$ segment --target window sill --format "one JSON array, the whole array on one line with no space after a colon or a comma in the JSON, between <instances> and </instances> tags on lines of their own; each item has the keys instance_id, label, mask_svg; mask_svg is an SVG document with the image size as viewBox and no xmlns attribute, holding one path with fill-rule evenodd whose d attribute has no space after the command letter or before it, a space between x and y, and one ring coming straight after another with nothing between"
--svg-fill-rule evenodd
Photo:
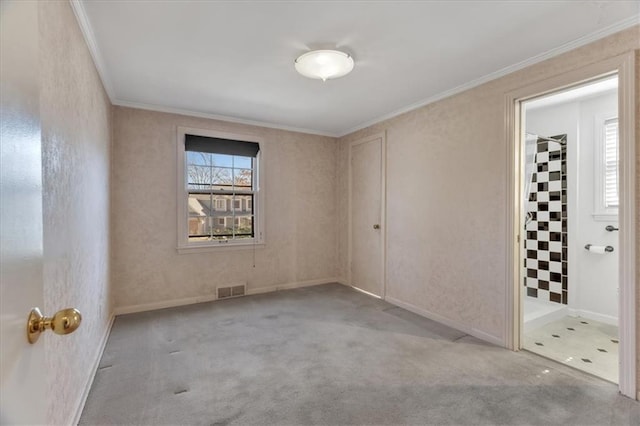
<instances>
[{"instance_id":1,"label":"window sill","mask_svg":"<svg viewBox=\"0 0 640 426\"><path fill-rule=\"evenodd\" d=\"M177 250L179 254L201 253L205 252L228 251L244 250L261 249L265 247L265 242L256 243L250 242L252 243L221 243L197 245L183 246L178 246Z\"/></svg>"}]
</instances>

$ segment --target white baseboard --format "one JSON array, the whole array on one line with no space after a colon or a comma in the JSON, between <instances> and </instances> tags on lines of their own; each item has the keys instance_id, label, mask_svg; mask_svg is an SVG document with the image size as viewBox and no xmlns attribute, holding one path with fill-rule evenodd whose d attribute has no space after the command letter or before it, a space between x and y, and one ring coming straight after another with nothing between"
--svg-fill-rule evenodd
<instances>
[{"instance_id":1,"label":"white baseboard","mask_svg":"<svg viewBox=\"0 0 640 426\"><path fill-rule=\"evenodd\" d=\"M125 306L114 308L115 315L121 315L155 310L193 304L214 301L218 299L215 294L176 299L150 303ZM320 279L303 281L281 284L275 286L252 288L247 288L247 295L253 295L258 294L305 287L336 282L336 278L328 278L326 279Z\"/></svg>"},{"instance_id":2,"label":"white baseboard","mask_svg":"<svg viewBox=\"0 0 640 426\"><path fill-rule=\"evenodd\" d=\"M90 374L84 387L77 407L71 423L68 424L76 425L78 424L90 391L104 351L115 319L115 314L111 314L108 325L99 343L97 352L90 370Z\"/></svg>"},{"instance_id":3,"label":"white baseboard","mask_svg":"<svg viewBox=\"0 0 640 426\"><path fill-rule=\"evenodd\" d=\"M252 295L273 292L284 290L307 287L312 286L318 285L338 282L336 278L329 278L327 279L320 279L303 281L290 283L267 287L260 287L251 289L247 289L247 294Z\"/></svg>"},{"instance_id":4,"label":"white baseboard","mask_svg":"<svg viewBox=\"0 0 640 426\"><path fill-rule=\"evenodd\" d=\"M175 299L149 303L117 307L113 310L116 316L133 313L143 312L192 304L207 302L216 300L216 294L206 295Z\"/></svg>"},{"instance_id":5,"label":"white baseboard","mask_svg":"<svg viewBox=\"0 0 640 426\"><path fill-rule=\"evenodd\" d=\"M619 324L619 318L611 316L597 313L585 310L568 308L569 315L574 316L581 317L587 319L589 319L607 324L618 326Z\"/></svg>"},{"instance_id":6,"label":"white baseboard","mask_svg":"<svg viewBox=\"0 0 640 426\"><path fill-rule=\"evenodd\" d=\"M505 343L503 339L480 330L474 328L462 323L450 319L403 301L390 297L386 297L385 300L390 303L397 306L424 317L448 326L487 342L504 347Z\"/></svg>"}]
</instances>

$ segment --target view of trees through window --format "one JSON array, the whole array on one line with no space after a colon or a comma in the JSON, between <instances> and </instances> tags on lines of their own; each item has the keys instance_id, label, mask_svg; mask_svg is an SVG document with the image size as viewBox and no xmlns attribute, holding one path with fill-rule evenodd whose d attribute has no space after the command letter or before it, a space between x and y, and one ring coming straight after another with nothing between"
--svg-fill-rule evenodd
<instances>
[{"instance_id":1,"label":"view of trees through window","mask_svg":"<svg viewBox=\"0 0 640 426\"><path fill-rule=\"evenodd\" d=\"M187 185L188 195L188 223L189 241L226 240L254 237L254 215L253 217L255 158L248 157L189 151L186 155Z\"/></svg>"}]
</instances>

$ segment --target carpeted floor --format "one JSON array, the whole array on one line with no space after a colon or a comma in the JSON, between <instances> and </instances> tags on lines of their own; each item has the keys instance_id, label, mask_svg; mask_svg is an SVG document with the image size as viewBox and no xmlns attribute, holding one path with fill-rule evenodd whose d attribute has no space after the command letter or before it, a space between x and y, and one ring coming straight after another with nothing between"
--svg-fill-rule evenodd
<instances>
[{"instance_id":1,"label":"carpeted floor","mask_svg":"<svg viewBox=\"0 0 640 426\"><path fill-rule=\"evenodd\" d=\"M117 317L81 419L80 424L139 424L258 425L434 424L573 425L640 424L640 404L619 395L614 385L527 352L515 353L483 342L452 329L337 284L333 284Z\"/></svg>"}]
</instances>

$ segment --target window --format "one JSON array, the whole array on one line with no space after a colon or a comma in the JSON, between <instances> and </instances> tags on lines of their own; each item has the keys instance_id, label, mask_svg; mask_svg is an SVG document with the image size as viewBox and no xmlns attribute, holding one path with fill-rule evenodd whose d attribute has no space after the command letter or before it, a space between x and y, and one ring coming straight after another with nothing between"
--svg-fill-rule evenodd
<instances>
[{"instance_id":1,"label":"window","mask_svg":"<svg viewBox=\"0 0 640 426\"><path fill-rule=\"evenodd\" d=\"M595 158L596 162L595 185L595 206L594 219L605 221L617 220L619 201L618 172L618 118L609 116L608 118L602 117L596 118L596 129Z\"/></svg>"},{"instance_id":2,"label":"window","mask_svg":"<svg viewBox=\"0 0 640 426\"><path fill-rule=\"evenodd\" d=\"M618 179L618 119L614 118L605 121L604 126L604 199L605 209L618 208L619 204Z\"/></svg>"},{"instance_id":3,"label":"window","mask_svg":"<svg viewBox=\"0 0 640 426\"><path fill-rule=\"evenodd\" d=\"M255 245L263 243L261 228L262 219L258 213L260 202L260 146L258 142L246 140L243 136L224 134L201 130L180 128L178 132L178 155L179 187L184 189L178 193L178 223L179 231L178 249L190 251L194 249L227 246ZM242 205L247 207L243 212Z\"/></svg>"}]
</instances>

